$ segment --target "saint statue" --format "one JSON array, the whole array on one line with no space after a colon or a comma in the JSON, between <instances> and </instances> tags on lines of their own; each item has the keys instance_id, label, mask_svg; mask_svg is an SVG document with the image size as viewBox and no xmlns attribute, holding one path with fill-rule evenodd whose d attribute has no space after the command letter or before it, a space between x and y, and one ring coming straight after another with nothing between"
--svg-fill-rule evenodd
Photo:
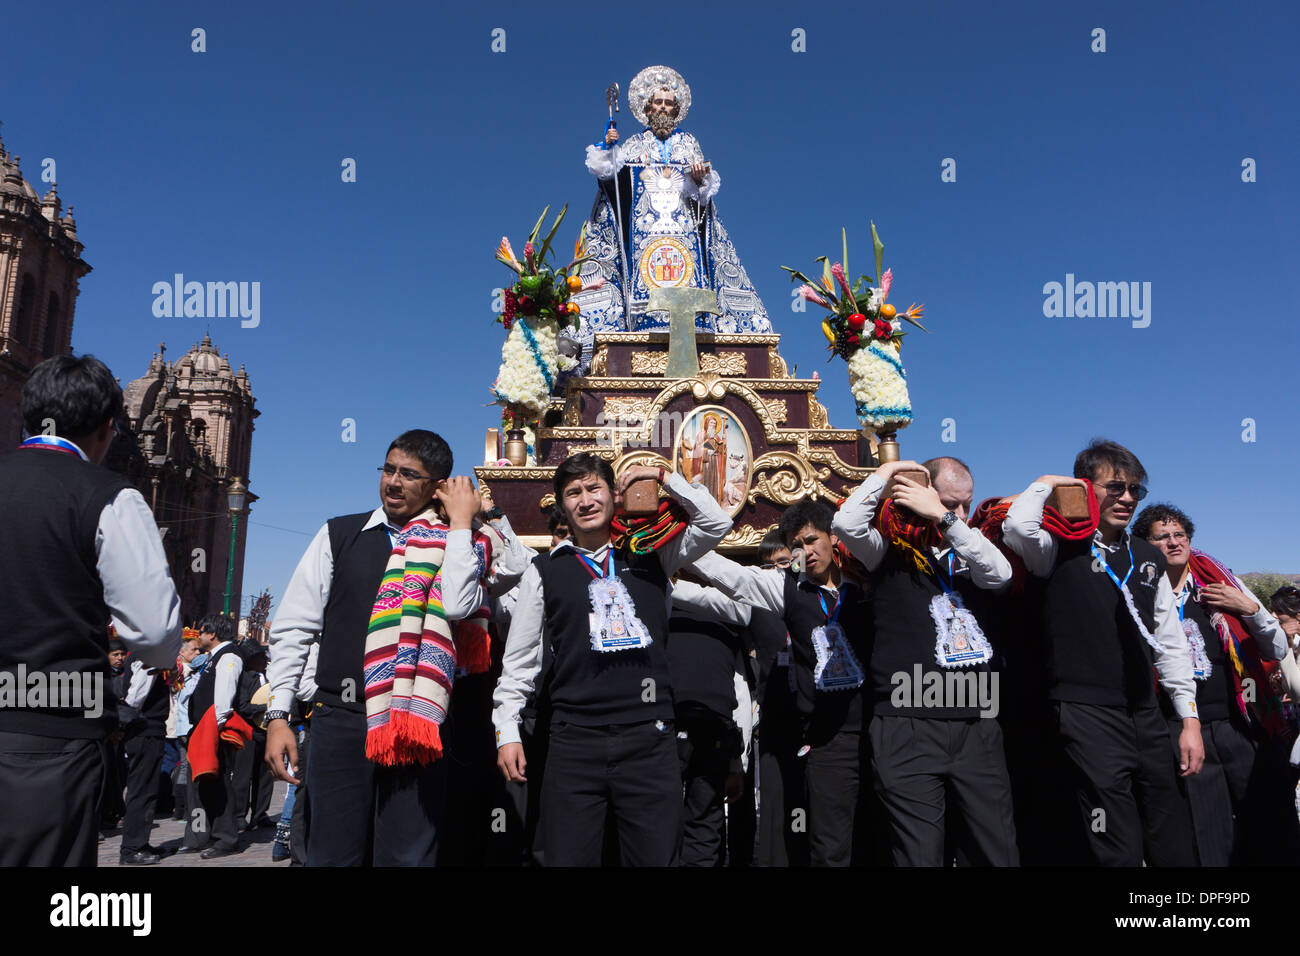
<instances>
[{"instance_id":1,"label":"saint statue","mask_svg":"<svg viewBox=\"0 0 1300 956\"><path fill-rule=\"evenodd\" d=\"M602 141L587 147L586 167L599 181L598 194L584 232L587 254L596 257L582 266L584 280L606 279L600 289L577 294L581 323L577 337L583 348L584 367L589 359L595 332L668 330L667 312L647 312L651 289L697 288L716 292L719 314L697 313L696 331L732 333L771 333L771 322L717 215L714 201L721 178L706 160L695 136L677 129L691 106L691 90L677 72L661 65L642 69L627 89L629 109L648 128L621 141L612 121Z\"/></svg>"}]
</instances>

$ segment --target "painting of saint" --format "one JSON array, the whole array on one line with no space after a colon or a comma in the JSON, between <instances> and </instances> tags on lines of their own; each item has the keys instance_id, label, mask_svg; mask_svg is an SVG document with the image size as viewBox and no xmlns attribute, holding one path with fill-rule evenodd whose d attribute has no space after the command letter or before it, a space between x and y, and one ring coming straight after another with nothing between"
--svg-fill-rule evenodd
<instances>
[{"instance_id":1,"label":"painting of saint","mask_svg":"<svg viewBox=\"0 0 1300 956\"><path fill-rule=\"evenodd\" d=\"M729 410L716 406L706 406L694 410L682 424L676 444L676 469L687 481L705 488L733 516L743 507L748 488L752 454L743 427Z\"/></svg>"}]
</instances>

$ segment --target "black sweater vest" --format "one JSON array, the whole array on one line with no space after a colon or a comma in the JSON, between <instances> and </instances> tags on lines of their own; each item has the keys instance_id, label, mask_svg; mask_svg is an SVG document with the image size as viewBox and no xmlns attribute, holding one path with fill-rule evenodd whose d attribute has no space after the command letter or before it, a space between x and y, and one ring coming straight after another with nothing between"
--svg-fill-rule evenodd
<instances>
[{"instance_id":1,"label":"black sweater vest","mask_svg":"<svg viewBox=\"0 0 1300 956\"><path fill-rule=\"evenodd\" d=\"M812 746L823 744L839 731L861 731L870 719L870 663L873 627L871 602L854 583L842 579L840 589L843 597L837 619L864 674L863 684L855 690L818 691L814 680L816 657L812 637L814 629L827 623L828 612L833 613L835 597L806 579L801 583L798 573L787 570L784 593L785 623L791 639L791 665L795 672L796 706L805 730L805 739ZM826 611L822 607L819 592L826 595Z\"/></svg>"},{"instance_id":2,"label":"black sweater vest","mask_svg":"<svg viewBox=\"0 0 1300 956\"><path fill-rule=\"evenodd\" d=\"M1120 591L1102 568L1095 569L1089 542L1060 542L1056 566L1045 584L1043 595L1043 625L1047 641L1049 697L1054 700L1134 709L1155 706L1153 654L1133 620ZM1161 552L1146 541L1128 536L1135 566L1127 585L1144 625L1154 631L1154 605L1157 588L1167 566ZM1128 551L1122 540L1117 549L1106 554L1111 570L1123 581L1129 565Z\"/></svg>"},{"instance_id":3,"label":"black sweater vest","mask_svg":"<svg viewBox=\"0 0 1300 956\"><path fill-rule=\"evenodd\" d=\"M729 724L736 706L734 677L741 662L741 641L736 629L722 623L702 621L682 613L675 613L669 623L668 658L676 715L679 721L703 710Z\"/></svg>"},{"instance_id":4,"label":"black sweater vest","mask_svg":"<svg viewBox=\"0 0 1300 956\"><path fill-rule=\"evenodd\" d=\"M1211 673L1206 680L1195 680L1197 709L1198 716L1202 722L1232 719L1245 723L1235 701L1236 690L1230 661L1226 658L1221 638L1211 622L1210 613L1197 602L1200 594L1198 588L1183 605L1183 623L1185 632L1190 621L1198 627L1206 649L1206 656L1211 666ZM1176 719L1176 714L1169 696L1162 688L1159 696L1162 712L1171 719Z\"/></svg>"},{"instance_id":5,"label":"black sweater vest","mask_svg":"<svg viewBox=\"0 0 1300 956\"><path fill-rule=\"evenodd\" d=\"M989 663L944 669L936 661L937 626L929 610L932 599L944 593L938 581L917 568L909 557L891 546L875 577L873 593L875 636L871 659L871 675L876 714L884 715L955 719L978 717L980 712L978 682L983 682L991 695L990 678L977 676L991 670ZM977 587L965 573L958 572L953 587L989 639L988 594ZM926 700L922 691L936 679L929 675L938 675L937 686L944 689L938 706L915 706L916 702ZM923 684L916 688L918 672ZM960 697L947 689L960 690Z\"/></svg>"},{"instance_id":6,"label":"black sweater vest","mask_svg":"<svg viewBox=\"0 0 1300 956\"><path fill-rule=\"evenodd\" d=\"M95 540L101 512L130 483L123 477L73 455L50 449L28 447L0 456L0 644L0 688L16 689L21 675L29 688L31 674L42 673L49 686L79 687L82 701L57 701L75 705L63 709L19 707L17 697L0 705L0 731L63 738L103 738L117 718L109 690L108 629L110 618L98 573ZM98 702L104 713L97 719L86 718ZM99 680L100 700L85 700L94 693Z\"/></svg>"},{"instance_id":7,"label":"black sweater vest","mask_svg":"<svg viewBox=\"0 0 1300 956\"><path fill-rule=\"evenodd\" d=\"M324 617L316 675L318 699L328 704L358 713L365 713L363 664L369 620L392 548L386 526L381 524L362 530L371 512L331 518L328 523L333 559L333 572Z\"/></svg>"},{"instance_id":8,"label":"black sweater vest","mask_svg":"<svg viewBox=\"0 0 1300 956\"><path fill-rule=\"evenodd\" d=\"M621 580L632 600L637 618L645 625L652 640L648 647L599 652L591 648L589 586L593 578L573 547L565 547L534 559L542 580L546 637L550 642L553 658L543 691L550 702L554 721L596 726L674 719L673 692L667 652L668 626L667 599L669 583L656 556L614 551L614 574Z\"/></svg>"},{"instance_id":9,"label":"black sweater vest","mask_svg":"<svg viewBox=\"0 0 1300 956\"><path fill-rule=\"evenodd\" d=\"M210 654L188 703L188 714L192 728L196 728L206 712L214 706L216 666L219 660L229 654L238 652L234 642L229 642ZM232 697L231 705L234 712L237 700ZM234 695L237 699L237 687Z\"/></svg>"},{"instance_id":10,"label":"black sweater vest","mask_svg":"<svg viewBox=\"0 0 1300 956\"><path fill-rule=\"evenodd\" d=\"M140 708L129 707L124 703L133 671L129 667L124 670L121 678L114 678L114 691L122 702L117 706L122 729L133 735L152 737L160 737L164 735L170 704L170 688L160 675L155 676Z\"/></svg>"}]
</instances>

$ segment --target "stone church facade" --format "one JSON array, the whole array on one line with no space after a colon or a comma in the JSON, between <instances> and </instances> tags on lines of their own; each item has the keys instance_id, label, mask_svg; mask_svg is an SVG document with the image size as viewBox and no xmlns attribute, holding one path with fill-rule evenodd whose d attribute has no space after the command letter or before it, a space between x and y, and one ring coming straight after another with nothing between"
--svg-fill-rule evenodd
<instances>
[{"instance_id":1,"label":"stone church facade","mask_svg":"<svg viewBox=\"0 0 1300 956\"><path fill-rule=\"evenodd\" d=\"M252 433L257 412L246 369L235 372L207 335L175 361L167 362L165 344L155 353L144 374L124 387L125 410L104 465L127 476L149 504L160 529L186 624L223 609L230 556L231 522L226 493L237 478L249 483ZM19 160L0 143L0 455L14 449L24 437L20 409L21 391L33 367L47 358L71 351L73 317L80 279L90 272L70 209L64 216L55 183L42 199L20 171ZM256 496L250 493L238 522L230 609L238 619L242 612L241 591L248 512Z\"/></svg>"}]
</instances>

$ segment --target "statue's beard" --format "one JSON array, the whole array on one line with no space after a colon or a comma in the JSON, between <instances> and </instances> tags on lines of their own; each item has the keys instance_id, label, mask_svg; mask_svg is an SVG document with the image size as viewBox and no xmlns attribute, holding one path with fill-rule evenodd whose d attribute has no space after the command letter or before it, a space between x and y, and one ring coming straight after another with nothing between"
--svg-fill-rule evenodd
<instances>
[{"instance_id":1,"label":"statue's beard","mask_svg":"<svg viewBox=\"0 0 1300 956\"><path fill-rule=\"evenodd\" d=\"M672 133L676 125L676 120L673 115L651 112L647 116L648 125L653 134L660 140L666 140Z\"/></svg>"}]
</instances>

